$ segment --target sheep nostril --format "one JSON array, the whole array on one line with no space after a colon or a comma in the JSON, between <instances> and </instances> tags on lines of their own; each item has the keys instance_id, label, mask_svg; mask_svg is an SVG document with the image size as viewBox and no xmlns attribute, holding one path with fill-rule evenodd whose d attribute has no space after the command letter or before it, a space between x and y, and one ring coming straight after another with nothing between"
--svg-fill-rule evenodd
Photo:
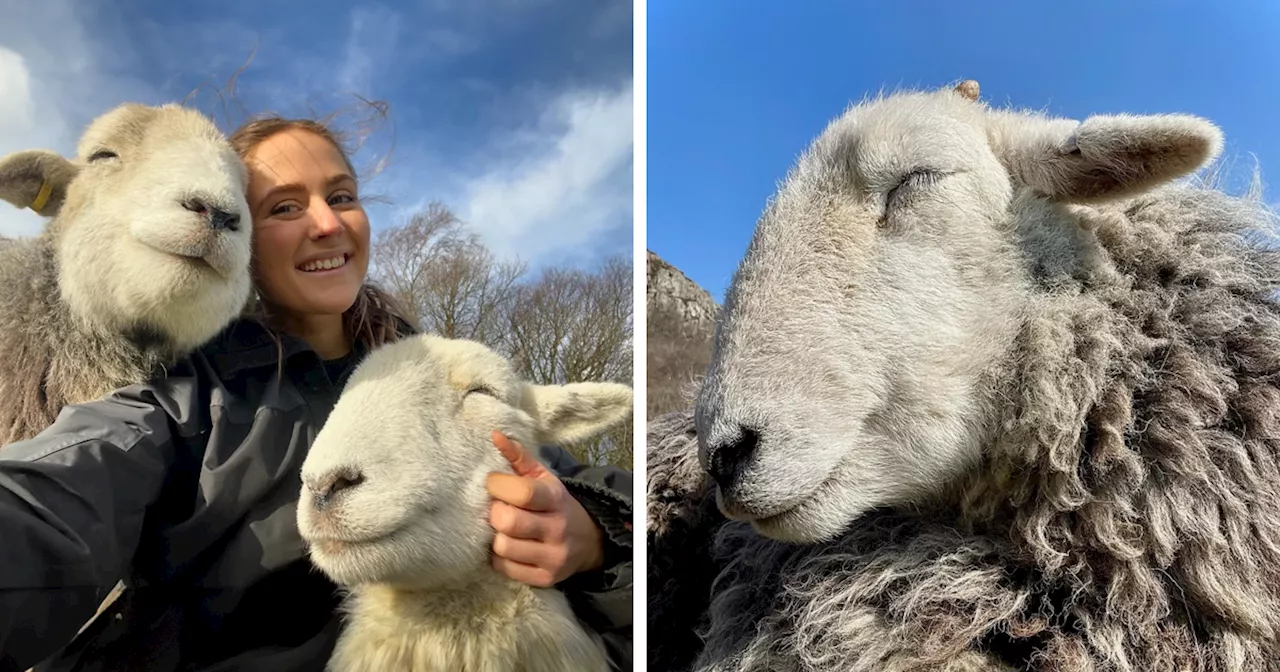
<instances>
[{"instance_id":1,"label":"sheep nostril","mask_svg":"<svg viewBox=\"0 0 1280 672\"><path fill-rule=\"evenodd\" d=\"M207 214L208 210L209 210L207 205L198 199L188 199L182 202L182 206L189 211L199 214Z\"/></svg>"},{"instance_id":2,"label":"sheep nostril","mask_svg":"<svg viewBox=\"0 0 1280 672\"><path fill-rule=\"evenodd\" d=\"M237 231L239 228L240 218L238 214L233 213L216 208L212 208L210 216L210 227L214 230L224 230Z\"/></svg>"},{"instance_id":3,"label":"sheep nostril","mask_svg":"<svg viewBox=\"0 0 1280 672\"><path fill-rule=\"evenodd\" d=\"M708 452L708 472L722 489L731 489L736 483L747 464L755 457L759 442L759 434L754 430L740 427L736 436L711 446Z\"/></svg>"},{"instance_id":4,"label":"sheep nostril","mask_svg":"<svg viewBox=\"0 0 1280 672\"><path fill-rule=\"evenodd\" d=\"M340 493L351 490L363 483L365 479L361 473L348 470L343 470L334 472L319 480L312 489L317 508L323 508L331 503Z\"/></svg>"},{"instance_id":5,"label":"sheep nostril","mask_svg":"<svg viewBox=\"0 0 1280 672\"><path fill-rule=\"evenodd\" d=\"M189 211L206 217L208 226L215 231L229 230L238 232L240 224L240 215L220 208L211 206L205 201L199 198L190 198L181 202L182 206Z\"/></svg>"}]
</instances>

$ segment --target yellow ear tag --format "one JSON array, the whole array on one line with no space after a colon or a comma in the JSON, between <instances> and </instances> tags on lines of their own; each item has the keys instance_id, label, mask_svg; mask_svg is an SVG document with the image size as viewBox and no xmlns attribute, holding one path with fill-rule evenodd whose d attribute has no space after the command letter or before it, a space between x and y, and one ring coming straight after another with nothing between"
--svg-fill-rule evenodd
<instances>
[{"instance_id":1,"label":"yellow ear tag","mask_svg":"<svg viewBox=\"0 0 1280 672\"><path fill-rule=\"evenodd\" d=\"M29 207L34 211L38 212L40 210L46 205L51 195L51 185L47 180L43 181L40 189L37 195Z\"/></svg>"}]
</instances>

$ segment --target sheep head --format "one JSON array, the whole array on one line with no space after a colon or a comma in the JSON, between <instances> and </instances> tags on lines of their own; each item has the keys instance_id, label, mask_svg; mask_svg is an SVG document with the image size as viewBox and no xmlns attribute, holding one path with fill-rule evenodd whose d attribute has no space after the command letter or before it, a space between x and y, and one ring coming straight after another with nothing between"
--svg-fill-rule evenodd
<instances>
[{"instance_id":1,"label":"sheep head","mask_svg":"<svg viewBox=\"0 0 1280 672\"><path fill-rule=\"evenodd\" d=\"M1015 341L1036 294L1033 256L1087 254L1070 209L1135 196L1186 175L1213 159L1221 146L1221 133L1208 122L1190 116L1096 116L1080 122L989 108L977 100L976 81L955 88L898 94L858 104L831 123L799 160L766 208L726 295L710 364L696 408L700 461L717 483L717 502L728 517L751 522L761 534L794 542L817 542L837 536L858 516L874 508L911 506L936 498L976 466L997 430L1014 365Z\"/></svg>"},{"instance_id":2,"label":"sheep head","mask_svg":"<svg viewBox=\"0 0 1280 672\"><path fill-rule=\"evenodd\" d=\"M45 230L56 246L61 294L79 320L112 332L146 334L177 350L193 349L206 341L238 314L250 293L251 218L245 198L247 170L222 133L200 112L174 105L155 107L125 103L94 120L83 134L73 160L42 149L23 151L0 158L0 198L53 219Z\"/></svg>"},{"instance_id":3,"label":"sheep head","mask_svg":"<svg viewBox=\"0 0 1280 672\"><path fill-rule=\"evenodd\" d=\"M311 448L302 470L303 486L298 509L298 525L315 565L340 584L384 583L412 587L446 585L486 571L493 534L488 522L487 474L512 470L490 439L495 428L530 449L597 436L629 418L634 395L628 386L611 383L576 383L564 385L534 385L519 379L506 359L479 343L421 335L376 349L359 365Z\"/></svg>"}]
</instances>

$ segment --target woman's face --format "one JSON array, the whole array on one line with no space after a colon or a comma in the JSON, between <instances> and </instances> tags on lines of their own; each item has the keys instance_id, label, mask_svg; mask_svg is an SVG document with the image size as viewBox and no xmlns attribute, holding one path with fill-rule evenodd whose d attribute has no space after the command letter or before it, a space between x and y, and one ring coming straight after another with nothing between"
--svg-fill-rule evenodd
<instances>
[{"instance_id":1,"label":"woman's face","mask_svg":"<svg viewBox=\"0 0 1280 672\"><path fill-rule=\"evenodd\" d=\"M256 146L245 159L250 175L248 199L253 219L254 268L259 292L275 306L297 317L341 314L353 304L367 273L370 232L367 216L358 200L357 184L338 149L322 137L306 130L292 129L275 134Z\"/></svg>"}]
</instances>

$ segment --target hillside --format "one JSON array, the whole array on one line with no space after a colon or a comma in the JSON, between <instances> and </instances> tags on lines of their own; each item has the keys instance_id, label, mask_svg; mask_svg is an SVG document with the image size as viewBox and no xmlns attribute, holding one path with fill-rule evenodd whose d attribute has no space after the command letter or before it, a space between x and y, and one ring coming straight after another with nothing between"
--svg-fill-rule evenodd
<instances>
[{"instance_id":1,"label":"hillside","mask_svg":"<svg viewBox=\"0 0 1280 672\"><path fill-rule=\"evenodd\" d=\"M647 256L646 303L647 307L647 417L652 418L681 408L691 403L690 392L709 364L717 305L709 293L650 250Z\"/></svg>"}]
</instances>

